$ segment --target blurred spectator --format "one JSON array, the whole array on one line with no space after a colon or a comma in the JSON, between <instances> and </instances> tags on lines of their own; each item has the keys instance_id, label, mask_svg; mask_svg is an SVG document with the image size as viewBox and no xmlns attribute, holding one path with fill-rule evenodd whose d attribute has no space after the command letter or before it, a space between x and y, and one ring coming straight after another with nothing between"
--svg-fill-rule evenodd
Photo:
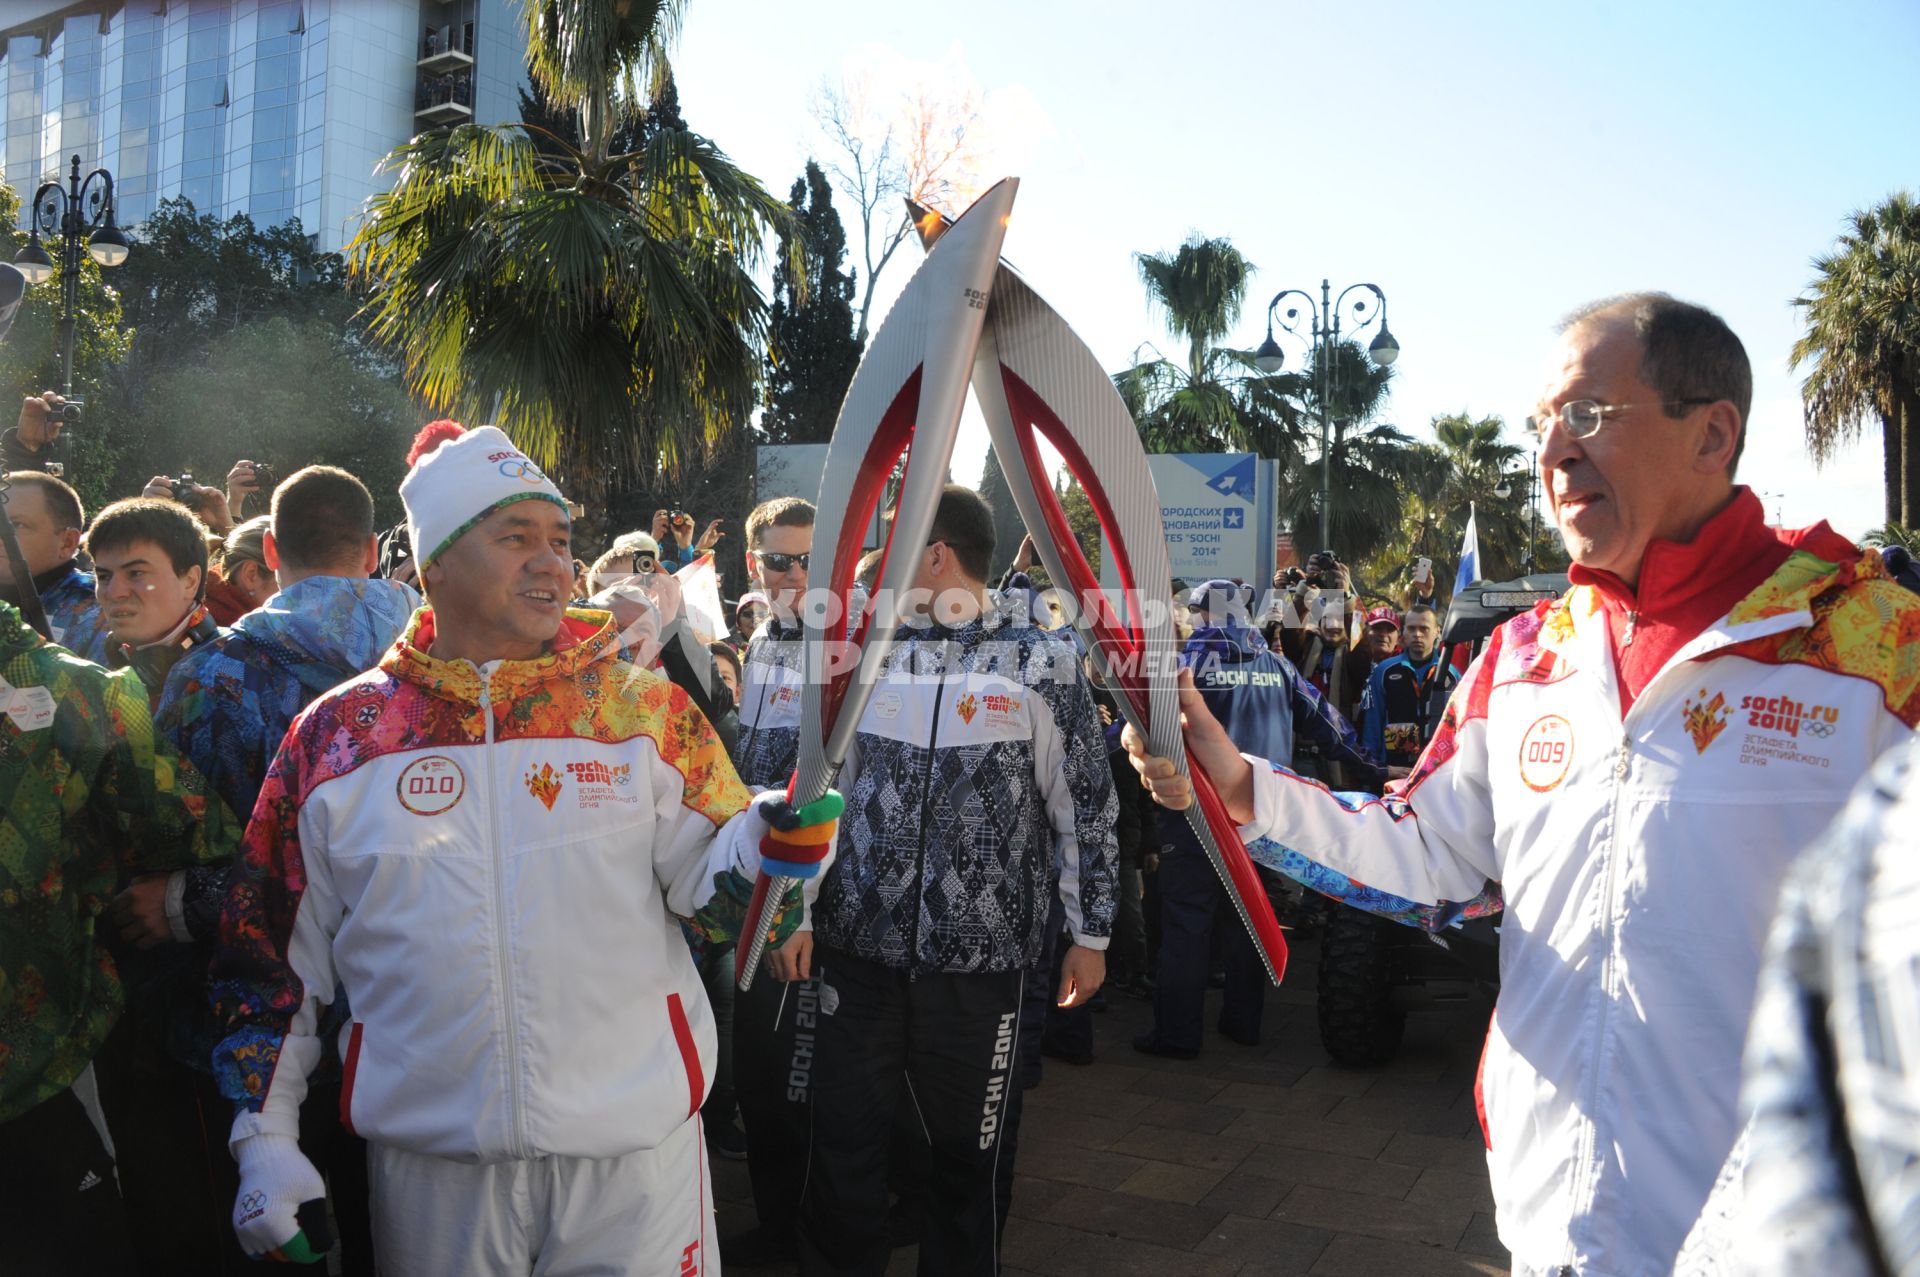
<instances>
[{"instance_id":1,"label":"blurred spectator","mask_svg":"<svg viewBox=\"0 0 1920 1277\"><path fill-rule=\"evenodd\" d=\"M109 664L134 667L152 698L157 698L172 667L189 649L215 639L218 627L203 601L208 565L206 527L180 503L142 497L115 502L100 513L85 537L85 547L95 564L96 594L109 634Z\"/></svg>"},{"instance_id":2,"label":"blurred spectator","mask_svg":"<svg viewBox=\"0 0 1920 1277\"><path fill-rule=\"evenodd\" d=\"M735 624L733 632L736 647L742 651L767 618L769 611L767 595L758 590L752 590L742 595L734 607Z\"/></svg>"},{"instance_id":3,"label":"blurred spectator","mask_svg":"<svg viewBox=\"0 0 1920 1277\"><path fill-rule=\"evenodd\" d=\"M1883 547L1880 552L1884 566L1894 580L1909 590L1920 593L1920 567L1917 567L1908 548L1900 544Z\"/></svg>"},{"instance_id":4,"label":"blurred spectator","mask_svg":"<svg viewBox=\"0 0 1920 1277\"><path fill-rule=\"evenodd\" d=\"M52 459L53 447L65 422L59 410L65 405L65 397L48 390L40 396L25 396L16 426L0 434L0 469L8 472L29 471L45 471Z\"/></svg>"},{"instance_id":5,"label":"blurred spectator","mask_svg":"<svg viewBox=\"0 0 1920 1277\"><path fill-rule=\"evenodd\" d=\"M1383 605L1370 609L1365 615L1366 641L1366 654L1375 667L1399 651L1401 616L1393 607Z\"/></svg>"},{"instance_id":6,"label":"blurred spectator","mask_svg":"<svg viewBox=\"0 0 1920 1277\"><path fill-rule=\"evenodd\" d=\"M732 646L722 640L715 640L706 645L714 658L717 672L736 711L739 704L741 688L741 668L739 655Z\"/></svg>"},{"instance_id":7,"label":"blurred spectator","mask_svg":"<svg viewBox=\"0 0 1920 1277\"><path fill-rule=\"evenodd\" d=\"M53 641L87 659L106 663L108 636L96 598L93 574L81 569L78 553L85 526L84 509L76 492L61 479L29 469L9 474L5 515L10 521L50 624ZM0 553L0 600L19 606L24 597L12 580L11 564Z\"/></svg>"},{"instance_id":8,"label":"blurred spectator","mask_svg":"<svg viewBox=\"0 0 1920 1277\"><path fill-rule=\"evenodd\" d=\"M1227 986L1218 1028L1225 1037L1248 1046L1259 1042L1267 978L1261 961L1189 823L1177 816L1160 823L1166 842L1160 866L1161 944L1154 1000L1154 1029L1134 1039L1134 1049L1146 1054L1191 1060L1200 1053L1211 936L1217 921L1226 928ZM1320 742L1330 759L1350 763L1367 779L1379 774L1348 723L1282 655L1268 651L1244 620L1249 591L1230 580L1213 580L1193 589L1189 601L1196 625L1181 657L1197 688L1238 748L1267 757L1293 758L1296 732Z\"/></svg>"},{"instance_id":9,"label":"blurred spectator","mask_svg":"<svg viewBox=\"0 0 1920 1277\"><path fill-rule=\"evenodd\" d=\"M209 569L206 597L209 610L219 625L229 626L270 598L279 589L273 571L266 563L264 544L270 517L262 515L237 526L227 536L218 566Z\"/></svg>"},{"instance_id":10,"label":"blurred spectator","mask_svg":"<svg viewBox=\"0 0 1920 1277\"><path fill-rule=\"evenodd\" d=\"M1438 618L1433 608L1418 604L1407 612L1400 631L1404 649L1375 668L1366 688L1363 738L1370 752L1384 762L1392 779L1406 776L1438 728L1458 677L1438 649Z\"/></svg>"},{"instance_id":11,"label":"blurred spectator","mask_svg":"<svg viewBox=\"0 0 1920 1277\"><path fill-rule=\"evenodd\" d=\"M152 734L144 692L132 673L110 673L41 640L10 604L0 604L0 675L12 691L11 725L0 739L0 842L5 848L6 909L0 909L0 1022L4 1022L4 1067L0 1069L0 1186L6 1272L98 1274L136 1272L132 1237L103 1108L95 1062L122 1013L123 995L113 931L103 919L116 884L226 857L237 840L238 826L207 793L205 780ZM206 1203L202 1214L175 1222L218 1241L224 1212ZM156 1255L155 1238L142 1237L141 1253Z\"/></svg>"},{"instance_id":12,"label":"blurred spectator","mask_svg":"<svg viewBox=\"0 0 1920 1277\"><path fill-rule=\"evenodd\" d=\"M178 476L156 475L149 479L141 494L143 498L176 502L191 512L215 538L223 538L233 529L234 521L226 493L220 489L197 483L190 474L184 472Z\"/></svg>"}]
</instances>

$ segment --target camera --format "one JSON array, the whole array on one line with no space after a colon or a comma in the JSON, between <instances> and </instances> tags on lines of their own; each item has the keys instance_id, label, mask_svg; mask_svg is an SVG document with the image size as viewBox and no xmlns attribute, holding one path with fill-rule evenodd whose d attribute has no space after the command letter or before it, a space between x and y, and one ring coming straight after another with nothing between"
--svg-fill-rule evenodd
<instances>
[{"instance_id":1,"label":"camera","mask_svg":"<svg viewBox=\"0 0 1920 1277\"><path fill-rule=\"evenodd\" d=\"M1332 550L1323 550L1310 555L1307 566L1306 583L1322 589L1341 589L1341 580L1338 568L1339 560Z\"/></svg>"},{"instance_id":2,"label":"camera","mask_svg":"<svg viewBox=\"0 0 1920 1277\"><path fill-rule=\"evenodd\" d=\"M71 429L80 425L84 414L85 400L78 397L67 398L62 404L48 408L49 418L59 421L62 429Z\"/></svg>"},{"instance_id":3,"label":"camera","mask_svg":"<svg viewBox=\"0 0 1920 1277\"><path fill-rule=\"evenodd\" d=\"M196 503L196 485L191 474L186 471L171 481L172 498L178 503L192 505Z\"/></svg>"}]
</instances>

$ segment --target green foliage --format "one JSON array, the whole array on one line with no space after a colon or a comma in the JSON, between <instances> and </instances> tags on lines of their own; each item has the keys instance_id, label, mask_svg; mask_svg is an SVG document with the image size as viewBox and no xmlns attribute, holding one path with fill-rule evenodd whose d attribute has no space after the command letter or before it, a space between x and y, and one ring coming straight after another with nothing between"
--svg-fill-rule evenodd
<instances>
[{"instance_id":1,"label":"green foliage","mask_svg":"<svg viewBox=\"0 0 1920 1277\"><path fill-rule=\"evenodd\" d=\"M373 493L383 524L401 517L398 486L405 473L405 447L419 417L396 376L363 357L326 321L272 317L215 334L199 361L176 364L156 374L148 390L141 453L156 471L173 475L189 468L199 482L221 487L227 470L239 457L270 463L282 478L306 464L334 464L358 476Z\"/></svg>"},{"instance_id":2,"label":"green foliage","mask_svg":"<svg viewBox=\"0 0 1920 1277\"><path fill-rule=\"evenodd\" d=\"M1151 453L1249 451L1280 459L1285 469L1300 459L1302 439L1298 409L1255 364L1250 353L1216 345L1241 313L1252 267L1227 240L1193 237L1171 254L1137 254L1136 261L1152 307L1163 315L1169 331L1188 344L1185 363L1164 358L1139 363L1115 376L1114 382Z\"/></svg>"},{"instance_id":3,"label":"green foliage","mask_svg":"<svg viewBox=\"0 0 1920 1277\"><path fill-rule=\"evenodd\" d=\"M1409 578L1412 562L1419 557L1432 558L1442 591L1450 584L1470 511L1477 512L1477 533L1485 577L1492 581L1520 576L1529 532L1527 470L1529 452L1504 440L1505 424L1499 416L1475 418L1465 411L1434 418L1435 444L1411 444L1397 474L1398 517L1388 536L1368 555L1361 556L1361 576L1379 585L1397 585ZM1534 525L1534 572L1555 571L1560 564L1558 537L1538 521Z\"/></svg>"},{"instance_id":4,"label":"green foliage","mask_svg":"<svg viewBox=\"0 0 1920 1277\"><path fill-rule=\"evenodd\" d=\"M1861 539L1862 546L1869 548L1884 548L1897 545L1912 550L1920 546L1920 527L1890 521L1866 532Z\"/></svg>"},{"instance_id":5,"label":"green foliage","mask_svg":"<svg viewBox=\"0 0 1920 1277\"><path fill-rule=\"evenodd\" d=\"M1096 578L1102 569L1102 538L1100 522L1091 500L1082 486L1072 480L1070 474L1064 468L1056 479L1055 491L1071 529Z\"/></svg>"},{"instance_id":6,"label":"green foliage","mask_svg":"<svg viewBox=\"0 0 1920 1277\"><path fill-rule=\"evenodd\" d=\"M1015 503L997 451L989 450L982 474L979 491L991 508L994 516L995 549L987 580L990 584L996 581L1012 562L1026 533L1026 528Z\"/></svg>"},{"instance_id":7,"label":"green foliage","mask_svg":"<svg viewBox=\"0 0 1920 1277\"><path fill-rule=\"evenodd\" d=\"M1902 190L1873 208L1853 213L1833 252L1815 259L1816 278L1794 303L1801 310L1808 328L1792 349L1792 366L1809 366L1802 392L1808 447L1818 465L1860 434L1870 419L1879 422L1884 442L1887 519L1909 525L1920 521L1920 201Z\"/></svg>"},{"instance_id":8,"label":"green foliage","mask_svg":"<svg viewBox=\"0 0 1920 1277\"><path fill-rule=\"evenodd\" d=\"M759 424L770 443L825 442L830 438L845 394L861 356L854 334L854 281L845 270L846 238L826 176L816 162L809 160L804 175L794 182L788 203L794 214L793 226L780 230L781 250L775 262L766 372L767 406ZM804 276L788 265L796 237L805 263Z\"/></svg>"},{"instance_id":9,"label":"green foliage","mask_svg":"<svg viewBox=\"0 0 1920 1277\"><path fill-rule=\"evenodd\" d=\"M527 5L532 75L552 104L579 111L581 144L521 125L468 125L418 136L386 157L395 186L372 200L347 255L353 273L372 291L366 312L373 332L402 358L410 385L438 414L497 423L591 505L619 472L644 481L662 469L675 473L740 428L755 402L768 309L754 279L765 231L789 225L793 214L702 136L680 129L647 130L637 151L612 152L616 126L641 114L666 75L665 49L677 30L681 4L625 0L544 0ZM791 268L805 271L796 249Z\"/></svg>"},{"instance_id":10,"label":"green foliage","mask_svg":"<svg viewBox=\"0 0 1920 1277\"><path fill-rule=\"evenodd\" d=\"M1392 369L1374 364L1356 341L1317 347L1303 372L1276 374L1267 379L1267 392L1292 402L1311 440L1296 461L1281 468L1280 520L1293 530L1296 545L1319 539L1319 498L1321 475L1319 431L1323 395L1330 424L1330 486L1333 499L1329 546L1312 545L1312 550L1331 549L1349 563L1364 562L1391 538L1400 521L1403 490L1415 461L1412 439L1394 427L1377 421L1390 393Z\"/></svg>"},{"instance_id":11,"label":"green foliage","mask_svg":"<svg viewBox=\"0 0 1920 1277\"><path fill-rule=\"evenodd\" d=\"M69 435L64 445L69 479L76 482L91 509L109 495L102 474L117 459L117 450L98 427L103 395L115 368L127 355L132 338L119 291L106 282L127 269L124 264L111 276L84 254L81 263L75 326L73 394L88 400L88 416L82 429ZM11 428L20 401L10 396L63 389L61 309L63 268L58 266L49 281L28 289L5 343L0 345L1 428ZM26 233L17 230L21 198L10 187L0 182L0 250L9 262L28 239ZM50 256L59 257L58 245L48 245Z\"/></svg>"}]
</instances>

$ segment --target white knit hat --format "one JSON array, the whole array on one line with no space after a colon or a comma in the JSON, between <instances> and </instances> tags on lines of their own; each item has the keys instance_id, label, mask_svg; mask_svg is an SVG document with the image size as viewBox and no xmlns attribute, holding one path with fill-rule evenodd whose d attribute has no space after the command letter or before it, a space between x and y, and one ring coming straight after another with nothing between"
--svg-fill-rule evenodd
<instances>
[{"instance_id":1,"label":"white knit hat","mask_svg":"<svg viewBox=\"0 0 1920 1277\"><path fill-rule=\"evenodd\" d=\"M567 503L555 484L525 456L498 427L484 426L470 430L418 460L403 481L399 490L407 513L411 543L422 571L462 534L501 504L528 499L543 499L565 508Z\"/></svg>"}]
</instances>

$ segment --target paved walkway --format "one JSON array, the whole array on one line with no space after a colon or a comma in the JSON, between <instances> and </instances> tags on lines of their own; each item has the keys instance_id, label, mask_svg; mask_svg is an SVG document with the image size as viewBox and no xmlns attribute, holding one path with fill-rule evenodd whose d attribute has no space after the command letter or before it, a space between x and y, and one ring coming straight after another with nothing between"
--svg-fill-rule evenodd
<instances>
[{"instance_id":1,"label":"paved walkway","mask_svg":"<svg viewBox=\"0 0 1920 1277\"><path fill-rule=\"evenodd\" d=\"M1096 1062L1081 1069L1048 1060L1044 1084L1027 1096L1012 1210L1002 1249L1006 1273L1069 1277L1078 1274L1224 1275L1311 1274L1315 1277L1507 1277L1509 1259L1494 1234L1487 1176L1470 1089L1487 1013L1486 1004L1410 1016L1404 1050L1392 1066L1356 1071L1332 1064L1320 1046L1313 1011L1312 939L1296 951L1285 989L1269 993L1263 1046L1247 1049L1215 1036L1193 1063L1154 1059L1133 1052L1129 1040L1151 1022L1147 1004L1122 996L1096 1022ZM744 1164L716 1163L715 1190L723 1235L751 1224L752 1212ZM913 1274L915 1251L896 1251L890 1273Z\"/></svg>"}]
</instances>

